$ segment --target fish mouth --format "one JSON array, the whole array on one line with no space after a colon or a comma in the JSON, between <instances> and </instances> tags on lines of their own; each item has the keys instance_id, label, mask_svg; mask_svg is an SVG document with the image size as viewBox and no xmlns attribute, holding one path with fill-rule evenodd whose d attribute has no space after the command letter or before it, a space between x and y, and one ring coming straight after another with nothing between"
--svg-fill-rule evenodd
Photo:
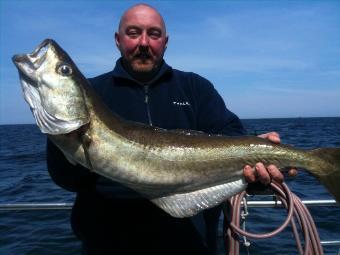
<instances>
[{"instance_id":1,"label":"fish mouth","mask_svg":"<svg viewBox=\"0 0 340 255\"><path fill-rule=\"evenodd\" d=\"M53 39L46 39L38 45L32 53L14 55L12 59L19 72L19 76L24 98L29 105L37 124L42 132L53 135L65 134L76 130L80 127L89 122L89 118L85 102L81 89L68 80L66 83L59 83L58 80L59 77L47 79L43 77L55 75L55 71L53 67L59 59L64 59L68 57ZM67 92L67 84L75 88L65 95L59 91L65 89Z\"/></svg>"},{"instance_id":2,"label":"fish mouth","mask_svg":"<svg viewBox=\"0 0 340 255\"><path fill-rule=\"evenodd\" d=\"M19 71L20 76L31 84L33 85L36 81L36 77L35 72L41 67L44 62L46 58L46 54L51 44L51 39L46 39L40 44L38 46L32 53L28 54L22 54L14 55L12 58L13 63L15 64Z\"/></svg>"}]
</instances>

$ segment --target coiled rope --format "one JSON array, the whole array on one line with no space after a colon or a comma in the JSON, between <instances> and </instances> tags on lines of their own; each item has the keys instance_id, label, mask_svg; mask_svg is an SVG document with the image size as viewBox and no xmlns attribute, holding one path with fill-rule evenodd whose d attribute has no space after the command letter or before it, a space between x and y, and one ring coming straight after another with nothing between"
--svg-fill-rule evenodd
<instances>
[{"instance_id":1,"label":"coiled rope","mask_svg":"<svg viewBox=\"0 0 340 255\"><path fill-rule=\"evenodd\" d=\"M323 255L323 251L318 233L314 222L311 215L306 207L298 197L290 191L287 185L283 183L279 184L272 182L271 186L275 194L282 202L288 213L286 220L275 230L269 233L259 234L252 233L245 231L245 224L244 220L247 214L248 214L245 197L246 193L245 191L231 198L228 202L231 207L224 209L225 222L227 229L225 233L225 238L226 246L229 250L229 255L239 255L239 241L241 236L244 240L243 243L248 248L250 244L247 240L247 238L260 239L270 238L276 235L286 228L290 222L298 250L300 255ZM304 243L301 242L295 219L297 219L297 221L303 234ZM243 200L243 209L241 213L241 203ZM240 228L241 219L242 219L243 229Z\"/></svg>"}]
</instances>

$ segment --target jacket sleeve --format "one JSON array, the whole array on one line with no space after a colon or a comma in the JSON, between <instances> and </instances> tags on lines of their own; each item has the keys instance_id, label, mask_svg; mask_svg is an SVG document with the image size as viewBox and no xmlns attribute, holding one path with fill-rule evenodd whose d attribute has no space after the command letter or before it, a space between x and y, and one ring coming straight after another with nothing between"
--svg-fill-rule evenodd
<instances>
[{"instance_id":1,"label":"jacket sleeve","mask_svg":"<svg viewBox=\"0 0 340 255\"><path fill-rule=\"evenodd\" d=\"M97 174L91 172L87 169L80 165L73 165L65 158L64 154L60 151L58 147L53 144L48 138L47 140L47 148L46 152L47 160L47 165L48 171L53 181L59 186L69 191L75 192L88 191L94 188L97 178Z\"/></svg>"},{"instance_id":2,"label":"jacket sleeve","mask_svg":"<svg viewBox=\"0 0 340 255\"><path fill-rule=\"evenodd\" d=\"M203 80L205 84L202 84L205 86L200 86L201 90L197 96L198 100L197 106L197 110L198 128L203 131L207 133L222 134L230 136L235 136L246 135L246 131L237 115L227 109L225 104L222 98L209 81Z\"/></svg>"}]
</instances>

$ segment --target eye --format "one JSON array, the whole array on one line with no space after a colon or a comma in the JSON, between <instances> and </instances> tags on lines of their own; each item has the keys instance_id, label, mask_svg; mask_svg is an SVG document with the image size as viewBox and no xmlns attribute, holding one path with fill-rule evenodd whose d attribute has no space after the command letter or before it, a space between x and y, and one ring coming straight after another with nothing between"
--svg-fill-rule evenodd
<instances>
[{"instance_id":1,"label":"eye","mask_svg":"<svg viewBox=\"0 0 340 255\"><path fill-rule=\"evenodd\" d=\"M68 76L72 74L72 69L70 65L64 63L60 64L57 68L58 75L59 74L63 76Z\"/></svg>"},{"instance_id":2,"label":"eye","mask_svg":"<svg viewBox=\"0 0 340 255\"><path fill-rule=\"evenodd\" d=\"M136 29L130 29L126 32L127 36L129 36L131 38L137 38L140 32Z\"/></svg>"},{"instance_id":3,"label":"eye","mask_svg":"<svg viewBox=\"0 0 340 255\"><path fill-rule=\"evenodd\" d=\"M162 32L160 30L156 29L151 29L153 30L148 31L148 35L153 39L157 39L161 37L162 36Z\"/></svg>"}]
</instances>

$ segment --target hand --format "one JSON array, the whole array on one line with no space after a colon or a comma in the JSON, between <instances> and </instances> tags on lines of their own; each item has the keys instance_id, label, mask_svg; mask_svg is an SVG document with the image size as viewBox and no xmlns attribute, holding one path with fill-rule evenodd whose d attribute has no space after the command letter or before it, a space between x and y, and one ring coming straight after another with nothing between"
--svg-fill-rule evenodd
<instances>
[{"instance_id":1,"label":"hand","mask_svg":"<svg viewBox=\"0 0 340 255\"><path fill-rule=\"evenodd\" d=\"M273 179L275 182L282 183L284 179L283 175L280 171L275 165L271 164L266 167L265 167L263 163L259 162L255 165L254 169L251 165L246 165L244 168L244 174L245 178L248 183L253 183L258 181L263 184L268 185ZM267 133L257 136L262 138L267 139L272 142L278 144L281 142L279 134L275 132L269 132L271 133ZM297 169L293 168L288 171L288 175L292 177L297 175Z\"/></svg>"}]
</instances>

